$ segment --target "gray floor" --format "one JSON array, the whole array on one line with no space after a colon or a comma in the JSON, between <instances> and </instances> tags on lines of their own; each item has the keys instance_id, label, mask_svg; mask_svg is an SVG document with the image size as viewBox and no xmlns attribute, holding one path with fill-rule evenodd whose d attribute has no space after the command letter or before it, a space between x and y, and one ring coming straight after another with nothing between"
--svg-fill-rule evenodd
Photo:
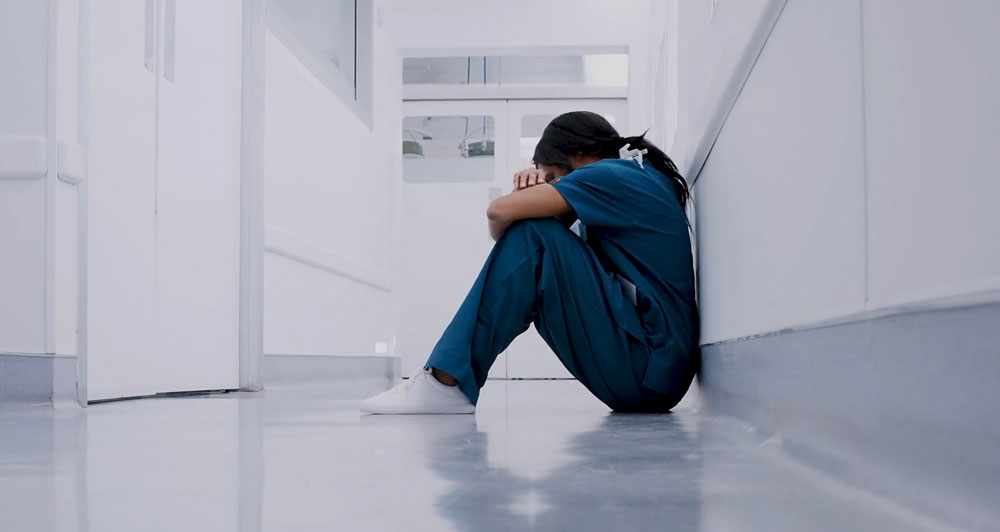
<instances>
[{"instance_id":1,"label":"gray floor","mask_svg":"<svg viewBox=\"0 0 1000 532\"><path fill-rule=\"evenodd\" d=\"M494 382L487 384L477 416L360 417L356 400L335 399L335 391L321 388L278 388L259 394L231 394L194 398L153 399L95 405L86 410L67 408L0 411L0 530L67 530L120 531L155 530L432 530L714 530L937 530L943 527L907 510L845 486L783 458L780 440L761 440L750 426L701 414L694 394L671 415L613 415L574 381Z\"/></svg>"}]
</instances>

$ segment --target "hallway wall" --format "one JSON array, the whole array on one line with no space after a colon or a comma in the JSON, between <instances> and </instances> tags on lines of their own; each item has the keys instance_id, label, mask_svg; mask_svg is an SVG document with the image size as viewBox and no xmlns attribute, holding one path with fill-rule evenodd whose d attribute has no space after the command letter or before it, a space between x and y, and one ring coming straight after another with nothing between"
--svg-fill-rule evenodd
<instances>
[{"instance_id":1,"label":"hallway wall","mask_svg":"<svg viewBox=\"0 0 1000 532\"><path fill-rule=\"evenodd\" d=\"M1000 138L994 94L1000 86L1000 69L992 59L1000 26L1000 9L993 3L971 0L954 3L933 1L917 12L891 2L820 2L793 0L750 2L743 6L722 3L713 18L710 7L681 3L681 98L675 158L698 178L701 294L705 344L946 298L979 296L1000 289L1000 219L995 214L1000 181L993 179L1000 157L992 148ZM777 9L780 19L762 35L766 42L760 55L738 58L729 42L744 43L764 13ZM711 153L702 167L694 159L702 130L721 113L723 126L717 137L708 136ZM744 85L736 75L735 102L724 102L719 87L745 64L754 69Z\"/></svg>"},{"instance_id":2,"label":"hallway wall","mask_svg":"<svg viewBox=\"0 0 1000 532\"><path fill-rule=\"evenodd\" d=\"M45 337L45 296L46 271L44 267L46 250L46 174L48 170L47 141L49 66L47 53L49 14L47 5L7 0L0 4L0 69L6 80L19 80L16 84L5 81L0 87L0 207L0 246L5 250L0 265L0 293L4 294L4 304L0 306L0 352L31 354L44 354L49 352Z\"/></svg>"},{"instance_id":3,"label":"hallway wall","mask_svg":"<svg viewBox=\"0 0 1000 532\"><path fill-rule=\"evenodd\" d=\"M679 3L679 120L673 153L695 185L703 364L700 379L707 406L745 419L802 463L920 513L964 529L988 528L1000 518L993 503L1000 494L1000 473L994 457L1000 429L987 421L1000 405L1000 331L993 325L1000 310L1000 183L998 179L1000 134L1000 67L994 56L1000 45L1000 4L978 0L924 0L918 9L901 0L759 0L740 4L721 2L713 19L709 6Z\"/></svg>"},{"instance_id":4,"label":"hallway wall","mask_svg":"<svg viewBox=\"0 0 1000 532\"><path fill-rule=\"evenodd\" d=\"M857 2L789 1L718 137L696 185L699 244L700 303L703 311L702 343L713 343L855 313L865 309L865 194L864 131L860 12Z\"/></svg>"},{"instance_id":5,"label":"hallway wall","mask_svg":"<svg viewBox=\"0 0 1000 532\"><path fill-rule=\"evenodd\" d=\"M35 2L28 0L0 0L0 69L4 81L0 83L0 407L6 403L72 401L78 399L76 374L80 325L81 263L80 231L83 222L82 197L86 157L82 140L80 91L81 65L80 1Z\"/></svg>"}]
</instances>

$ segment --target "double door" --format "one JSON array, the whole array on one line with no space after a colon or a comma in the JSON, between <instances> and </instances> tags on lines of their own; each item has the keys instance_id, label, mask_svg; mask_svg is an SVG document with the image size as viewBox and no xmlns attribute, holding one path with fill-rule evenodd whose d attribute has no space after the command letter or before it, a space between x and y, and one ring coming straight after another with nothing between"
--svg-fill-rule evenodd
<instances>
[{"instance_id":1,"label":"double door","mask_svg":"<svg viewBox=\"0 0 1000 532\"><path fill-rule=\"evenodd\" d=\"M623 134L627 132L627 100L524 100L404 102L403 133L404 148L400 248L401 257L399 282L396 350L402 357L405 374L421 366L478 274L493 245L487 229L485 210L491 200L512 191L512 173L531 165L533 151L545 126L556 116L567 111L586 110L606 116ZM532 326L514 341L491 368L490 378L562 378L571 377Z\"/></svg>"},{"instance_id":2,"label":"double door","mask_svg":"<svg viewBox=\"0 0 1000 532\"><path fill-rule=\"evenodd\" d=\"M242 47L242 0L103 0L89 4L89 63L88 302L87 397L91 400L166 392L238 388L239 220Z\"/></svg>"}]
</instances>

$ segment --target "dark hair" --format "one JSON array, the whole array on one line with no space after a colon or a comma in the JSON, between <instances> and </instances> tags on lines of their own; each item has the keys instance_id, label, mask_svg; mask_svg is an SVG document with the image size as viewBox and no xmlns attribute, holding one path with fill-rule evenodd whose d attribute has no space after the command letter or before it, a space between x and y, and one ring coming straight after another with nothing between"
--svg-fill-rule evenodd
<instances>
[{"instance_id":1,"label":"dark hair","mask_svg":"<svg viewBox=\"0 0 1000 532\"><path fill-rule=\"evenodd\" d=\"M680 174L672 160L661 150L645 138L645 133L638 136L622 137L608 121L599 114L586 111L575 111L559 115L547 125L535 149L533 160L537 165L556 165L573 170L568 157L583 155L605 158L618 158L620 149L626 144L630 144L630 149L649 150L642 158L646 163L650 164L670 180L682 208L686 207L691 195L687 182Z\"/></svg>"}]
</instances>

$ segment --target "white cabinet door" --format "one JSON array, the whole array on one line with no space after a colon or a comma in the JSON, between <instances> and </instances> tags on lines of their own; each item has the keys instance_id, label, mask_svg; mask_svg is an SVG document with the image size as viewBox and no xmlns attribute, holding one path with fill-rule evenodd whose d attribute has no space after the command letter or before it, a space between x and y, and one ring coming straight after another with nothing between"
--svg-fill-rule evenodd
<instances>
[{"instance_id":1,"label":"white cabinet door","mask_svg":"<svg viewBox=\"0 0 1000 532\"><path fill-rule=\"evenodd\" d=\"M155 274L155 78L154 3L135 0L101 0L90 3L90 73L88 215L88 400L140 395L165 390L157 388L158 367L154 334Z\"/></svg>"},{"instance_id":2,"label":"white cabinet door","mask_svg":"<svg viewBox=\"0 0 1000 532\"><path fill-rule=\"evenodd\" d=\"M162 387L173 391L238 388L239 220L241 111L242 0L164 0L162 71L158 86L157 225L157 333Z\"/></svg>"},{"instance_id":3,"label":"white cabinet door","mask_svg":"<svg viewBox=\"0 0 1000 532\"><path fill-rule=\"evenodd\" d=\"M239 183L240 167L242 0L144 0L102 0L90 4L90 159L88 253L88 400L93 400L168 392L238 387Z\"/></svg>"},{"instance_id":4,"label":"white cabinet door","mask_svg":"<svg viewBox=\"0 0 1000 532\"><path fill-rule=\"evenodd\" d=\"M556 100L536 101L509 101L507 121L508 127L507 175L531 165L535 147L544 128L552 119L562 113L581 110L592 111L606 117L623 136L631 134L627 128L627 116L628 108L626 100ZM567 378L572 377L532 325L526 332L514 340L506 351L507 374L508 378Z\"/></svg>"}]
</instances>

